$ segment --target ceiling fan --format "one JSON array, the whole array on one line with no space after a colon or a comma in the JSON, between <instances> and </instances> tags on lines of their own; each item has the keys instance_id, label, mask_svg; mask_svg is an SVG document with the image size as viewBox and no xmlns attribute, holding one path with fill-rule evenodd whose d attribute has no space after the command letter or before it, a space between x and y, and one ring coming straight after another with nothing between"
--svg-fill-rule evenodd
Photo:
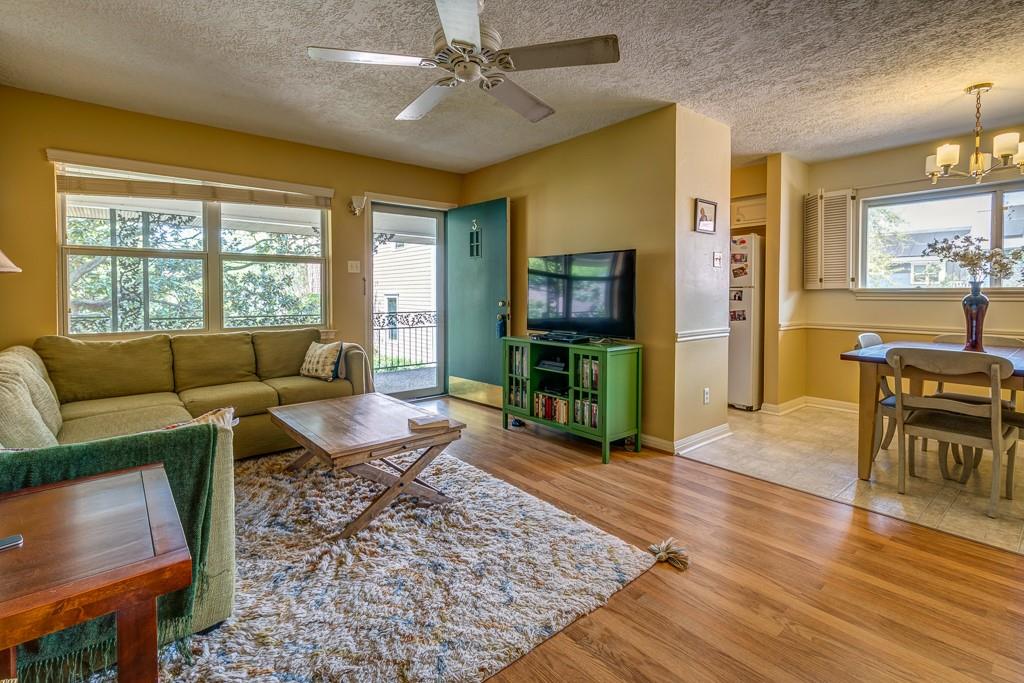
<instances>
[{"instance_id":1,"label":"ceiling fan","mask_svg":"<svg viewBox=\"0 0 1024 683\"><path fill-rule=\"evenodd\" d=\"M476 84L485 92L532 122L537 122L554 113L554 109L508 78L509 72L619 62L618 38L615 34L513 48L502 49L500 33L478 21L484 0L435 0L442 27L434 34L434 52L432 57L420 57L312 46L307 49L308 55L317 60L390 66L404 66L447 71L448 75L431 85L397 116L395 120L417 120L422 118L462 84Z\"/></svg>"}]
</instances>

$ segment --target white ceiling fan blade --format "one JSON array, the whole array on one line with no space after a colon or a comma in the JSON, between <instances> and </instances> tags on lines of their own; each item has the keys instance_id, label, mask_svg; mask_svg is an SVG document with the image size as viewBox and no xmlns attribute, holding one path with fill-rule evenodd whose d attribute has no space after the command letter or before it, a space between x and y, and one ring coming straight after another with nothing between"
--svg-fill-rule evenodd
<instances>
[{"instance_id":1,"label":"white ceiling fan blade","mask_svg":"<svg viewBox=\"0 0 1024 683\"><path fill-rule=\"evenodd\" d=\"M309 57L316 60L327 61L395 66L407 66L420 67L423 61L422 57L371 52L347 50L327 47L309 46L307 52Z\"/></svg>"},{"instance_id":2,"label":"white ceiling fan blade","mask_svg":"<svg viewBox=\"0 0 1024 683\"><path fill-rule=\"evenodd\" d=\"M519 86L507 78L500 83L485 91L502 103L515 111L532 122L537 122L554 113L554 109L528 91Z\"/></svg>"},{"instance_id":3,"label":"white ceiling fan blade","mask_svg":"<svg viewBox=\"0 0 1024 683\"><path fill-rule=\"evenodd\" d=\"M422 118L433 109L444 99L455 90L452 87L434 84L429 87L400 113L396 116L396 120L418 120Z\"/></svg>"},{"instance_id":4,"label":"white ceiling fan blade","mask_svg":"<svg viewBox=\"0 0 1024 683\"><path fill-rule=\"evenodd\" d=\"M513 48L502 51L511 57L515 71L609 63L619 62L620 56L617 35L608 35Z\"/></svg>"},{"instance_id":5,"label":"white ceiling fan blade","mask_svg":"<svg viewBox=\"0 0 1024 683\"><path fill-rule=\"evenodd\" d=\"M448 44L452 44L456 40L474 45L478 47L481 46L479 20L479 9L478 0L435 0L439 16Z\"/></svg>"}]
</instances>

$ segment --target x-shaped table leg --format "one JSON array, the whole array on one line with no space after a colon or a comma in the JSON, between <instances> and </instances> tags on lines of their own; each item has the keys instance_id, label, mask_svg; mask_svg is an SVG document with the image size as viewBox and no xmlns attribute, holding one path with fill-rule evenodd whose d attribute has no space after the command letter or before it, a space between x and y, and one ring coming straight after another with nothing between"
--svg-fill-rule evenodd
<instances>
[{"instance_id":1,"label":"x-shaped table leg","mask_svg":"<svg viewBox=\"0 0 1024 683\"><path fill-rule=\"evenodd\" d=\"M382 511L401 494L406 493L426 497L423 492L429 492L440 496L434 489L416 481L417 477L422 470L441 454L448 444L433 445L425 450L421 456L408 466L400 476L395 477L376 468L371 468L394 479L389 486L375 498L373 502L345 527L341 534L342 538L348 538L363 529ZM349 466L349 472L361 466ZM365 476L365 472L352 472L361 476ZM367 478L375 479L376 475Z\"/></svg>"}]
</instances>

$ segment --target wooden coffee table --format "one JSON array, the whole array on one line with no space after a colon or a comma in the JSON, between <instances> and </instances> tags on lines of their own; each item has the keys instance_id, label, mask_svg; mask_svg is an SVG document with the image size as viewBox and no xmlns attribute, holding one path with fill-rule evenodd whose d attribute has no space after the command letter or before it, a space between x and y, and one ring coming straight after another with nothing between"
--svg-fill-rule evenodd
<instances>
[{"instance_id":1,"label":"wooden coffee table","mask_svg":"<svg viewBox=\"0 0 1024 683\"><path fill-rule=\"evenodd\" d=\"M0 494L0 537L21 533L25 543L19 548L0 551L0 679L15 677L15 646L111 612L116 612L118 669L119 682L157 681L157 596L186 587L191 583L192 562L162 464L158 464Z\"/></svg>"},{"instance_id":2,"label":"wooden coffee table","mask_svg":"<svg viewBox=\"0 0 1024 683\"><path fill-rule=\"evenodd\" d=\"M451 500L417 475L451 443L460 438L464 423L449 419L447 425L422 431L409 430L408 419L434 414L379 392L269 408L271 420L306 448L305 452L289 465L289 469L304 465L315 457L330 466L343 468L350 473L388 487L342 531L341 536L346 539L361 530L401 494L407 494L432 503L445 503ZM419 457L405 468L391 460L394 456L423 449Z\"/></svg>"}]
</instances>

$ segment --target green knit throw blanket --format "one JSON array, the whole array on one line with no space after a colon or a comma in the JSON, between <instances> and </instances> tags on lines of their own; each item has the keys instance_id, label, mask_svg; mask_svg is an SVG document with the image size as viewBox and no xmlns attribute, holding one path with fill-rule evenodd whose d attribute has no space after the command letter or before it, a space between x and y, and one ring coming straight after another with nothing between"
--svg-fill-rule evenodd
<instances>
[{"instance_id":1,"label":"green knit throw blanket","mask_svg":"<svg viewBox=\"0 0 1024 683\"><path fill-rule=\"evenodd\" d=\"M158 635L161 644L189 637L196 592L206 560L209 540L214 458L217 439L216 426L206 424L28 451L0 453L0 493L155 463L163 463L192 559L192 582L189 587L158 598ZM112 665L116 660L116 629L114 615L110 614L40 638L37 648L18 647L19 682L73 680L93 670Z\"/></svg>"}]
</instances>

